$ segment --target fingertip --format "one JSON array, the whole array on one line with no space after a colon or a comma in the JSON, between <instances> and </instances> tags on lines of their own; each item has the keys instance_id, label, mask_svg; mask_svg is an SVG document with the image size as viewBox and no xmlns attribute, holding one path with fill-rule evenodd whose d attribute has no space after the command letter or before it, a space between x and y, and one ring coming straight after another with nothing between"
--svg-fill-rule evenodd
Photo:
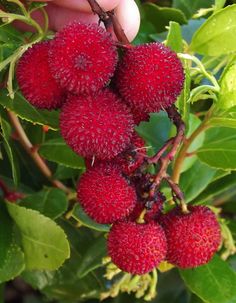
<instances>
[{"instance_id":1,"label":"fingertip","mask_svg":"<svg viewBox=\"0 0 236 303\"><path fill-rule=\"evenodd\" d=\"M115 9L115 12L120 23L123 29L129 40L130 41L132 41L138 33L140 24L140 15L138 7L135 2L134 0L121 0L119 4Z\"/></svg>"}]
</instances>

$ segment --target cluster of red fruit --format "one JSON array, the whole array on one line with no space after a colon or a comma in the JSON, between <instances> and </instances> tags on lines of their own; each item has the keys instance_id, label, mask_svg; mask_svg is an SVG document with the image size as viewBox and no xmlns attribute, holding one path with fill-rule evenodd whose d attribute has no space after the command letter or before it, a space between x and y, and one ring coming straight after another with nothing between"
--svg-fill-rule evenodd
<instances>
[{"instance_id":1,"label":"cluster of red fruit","mask_svg":"<svg viewBox=\"0 0 236 303\"><path fill-rule=\"evenodd\" d=\"M215 215L207 208L202 206L190 207L188 214L183 214L178 207L165 215L161 214L164 197L159 192L151 200L148 194L152 181L152 176L145 171L145 166L141 165L145 162L146 153L143 140L134 131L134 126L147 119L150 112L156 112L173 104L180 93L184 82L184 75L181 63L174 52L160 43L152 43L139 46L125 48L119 63L115 43L107 32L95 24L89 25L73 22L57 33L53 40L37 43L24 54L18 63L16 75L21 91L28 101L38 108L49 109L61 108L60 119L60 127L62 136L68 145L77 153L86 159L87 170L79 180L77 191L79 200L86 213L98 223L113 224L108 237L108 251L114 263L123 270L135 274L143 274L149 272L164 259L182 268L198 266L208 262L219 246L220 240L220 230ZM144 223L136 222L145 209Z\"/></svg>"}]
</instances>

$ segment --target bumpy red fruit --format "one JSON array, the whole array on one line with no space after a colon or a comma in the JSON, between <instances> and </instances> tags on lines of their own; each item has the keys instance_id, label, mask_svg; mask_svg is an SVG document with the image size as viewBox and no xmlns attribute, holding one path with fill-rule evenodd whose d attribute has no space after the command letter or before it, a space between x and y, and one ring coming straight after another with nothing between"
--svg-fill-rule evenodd
<instances>
[{"instance_id":1,"label":"bumpy red fruit","mask_svg":"<svg viewBox=\"0 0 236 303\"><path fill-rule=\"evenodd\" d=\"M138 46L128 49L118 67L116 75L116 84L120 94L124 99L138 110L148 112L155 112L167 108L175 102L182 89L184 81L184 74L182 64L175 53L160 43L156 42Z\"/></svg>"},{"instance_id":2,"label":"bumpy red fruit","mask_svg":"<svg viewBox=\"0 0 236 303\"><path fill-rule=\"evenodd\" d=\"M220 228L214 213L208 208L204 206L193 206L189 207L190 213L184 215L179 208L173 210L162 218L162 223L166 234L168 246L167 257L167 261L181 268L191 268L199 266L209 262L212 257L219 247L221 240Z\"/></svg>"},{"instance_id":3,"label":"bumpy red fruit","mask_svg":"<svg viewBox=\"0 0 236 303\"><path fill-rule=\"evenodd\" d=\"M49 52L49 61L52 73L58 83L69 91L78 94L98 91L100 89L105 86L114 72L117 60L117 53L110 34L96 24L90 24L88 25L77 22L73 22L57 33L54 39Z\"/></svg>"},{"instance_id":4,"label":"bumpy red fruit","mask_svg":"<svg viewBox=\"0 0 236 303\"><path fill-rule=\"evenodd\" d=\"M118 220L120 220L129 215L129 214L133 209L137 199L135 189L129 185L125 178L121 174L119 170L116 166L109 164L101 164L89 170L83 174L79 181L77 189L78 199L86 213L94 220L99 223L113 223Z\"/></svg>"},{"instance_id":5,"label":"bumpy red fruit","mask_svg":"<svg viewBox=\"0 0 236 303\"><path fill-rule=\"evenodd\" d=\"M139 274L139 275L147 273L154 269L165 258L167 246L165 235L163 229L158 225L153 223L145 224L138 224L134 222L117 222L112 227L108 237L108 252L114 264L116 264L122 270L132 274Z\"/></svg>"},{"instance_id":6,"label":"bumpy red fruit","mask_svg":"<svg viewBox=\"0 0 236 303\"><path fill-rule=\"evenodd\" d=\"M79 96L70 95L62 110L60 117L60 123L61 133L67 144L77 153L87 158L110 159L114 157L125 149L129 145L133 131L133 120L132 115L127 107L113 93L108 90L100 91L95 95Z\"/></svg>"},{"instance_id":7,"label":"bumpy red fruit","mask_svg":"<svg viewBox=\"0 0 236 303\"><path fill-rule=\"evenodd\" d=\"M25 98L33 105L38 108L43 109L55 109L61 107L64 100L64 91L61 89L52 76L49 68L48 59L48 52L50 45L50 41L44 41L46 42L37 43L27 50L20 59L17 66L16 73L16 77L21 91Z\"/></svg>"}]
</instances>

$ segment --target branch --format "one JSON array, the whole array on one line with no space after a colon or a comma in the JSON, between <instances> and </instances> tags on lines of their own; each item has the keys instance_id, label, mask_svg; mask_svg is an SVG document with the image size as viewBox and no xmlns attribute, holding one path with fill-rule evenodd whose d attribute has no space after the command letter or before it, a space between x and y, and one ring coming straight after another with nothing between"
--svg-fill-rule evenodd
<instances>
[{"instance_id":1,"label":"branch","mask_svg":"<svg viewBox=\"0 0 236 303\"><path fill-rule=\"evenodd\" d=\"M50 169L34 147L27 136L18 118L13 112L9 111L8 112L9 119L16 132L20 143L27 153L28 153L35 163L44 176L52 183L52 185L62 190L67 193L70 193L70 190L62 183L59 180L53 179L53 175Z\"/></svg>"}]
</instances>

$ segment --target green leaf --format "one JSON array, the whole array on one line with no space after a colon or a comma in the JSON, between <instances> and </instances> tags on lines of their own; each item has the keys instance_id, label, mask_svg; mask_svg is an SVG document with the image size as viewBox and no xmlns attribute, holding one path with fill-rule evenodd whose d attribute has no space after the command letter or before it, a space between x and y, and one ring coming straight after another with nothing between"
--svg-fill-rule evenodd
<instances>
[{"instance_id":1,"label":"green leaf","mask_svg":"<svg viewBox=\"0 0 236 303\"><path fill-rule=\"evenodd\" d=\"M188 131L189 125L189 119L190 105L188 101L190 95L191 79L189 67L187 62L186 61L184 62L185 78L184 87L180 96L178 97L177 102L177 106L181 115L182 118L185 123L187 129Z\"/></svg>"},{"instance_id":2,"label":"green leaf","mask_svg":"<svg viewBox=\"0 0 236 303\"><path fill-rule=\"evenodd\" d=\"M218 10L224 7L224 6L226 2L226 0L215 0L215 9Z\"/></svg>"},{"instance_id":3,"label":"green leaf","mask_svg":"<svg viewBox=\"0 0 236 303\"><path fill-rule=\"evenodd\" d=\"M46 125L48 125L50 129L57 130L58 128L59 120L58 115L59 115L57 111L38 110L29 103L26 100L19 92L16 92L15 95L14 100L13 100L9 97L8 92L5 88L4 90L0 90L0 103L3 107L8 109L14 112L15 113L21 118L35 124Z\"/></svg>"},{"instance_id":4,"label":"green leaf","mask_svg":"<svg viewBox=\"0 0 236 303\"><path fill-rule=\"evenodd\" d=\"M208 185L208 187L192 202L195 204L201 204L212 199L216 196L230 189L231 188L235 188L236 180L236 173L234 172L232 172L232 173L222 178L216 180Z\"/></svg>"},{"instance_id":5,"label":"green leaf","mask_svg":"<svg viewBox=\"0 0 236 303\"><path fill-rule=\"evenodd\" d=\"M14 240L13 223L6 210L5 204L1 200L0 203L0 247L1 247L0 254L0 283L11 280L17 276L23 271L25 266L23 253L20 248L16 245Z\"/></svg>"},{"instance_id":6,"label":"green leaf","mask_svg":"<svg viewBox=\"0 0 236 303\"><path fill-rule=\"evenodd\" d=\"M156 32L161 32L165 31L166 27L169 23L170 21L174 21L180 24L184 24L188 22L187 21L184 14L179 10L174 8L164 7L160 7L152 3L145 3L143 6L143 10L145 15L145 19L146 19L154 25L156 29Z\"/></svg>"},{"instance_id":7,"label":"green leaf","mask_svg":"<svg viewBox=\"0 0 236 303\"><path fill-rule=\"evenodd\" d=\"M203 162L212 167L221 169L226 170L232 170L236 169L236 133L233 128L220 127L216 128L212 128L206 131L206 139L203 145L197 152L199 159Z\"/></svg>"},{"instance_id":8,"label":"green leaf","mask_svg":"<svg viewBox=\"0 0 236 303\"><path fill-rule=\"evenodd\" d=\"M52 139L42 144L39 150L39 152L42 156L48 160L61 164L62 164L68 167L76 168L80 168L80 169L85 167L83 158L79 156L74 152L71 149L65 142L62 138L55 138L57 139Z\"/></svg>"},{"instance_id":9,"label":"green leaf","mask_svg":"<svg viewBox=\"0 0 236 303\"><path fill-rule=\"evenodd\" d=\"M48 188L36 193L28 196L20 201L20 205L25 207L28 208L39 211L41 213L46 216L52 218L50 219L55 219L62 215L67 209L68 205L68 203L66 195L62 190L53 188Z\"/></svg>"},{"instance_id":10,"label":"green leaf","mask_svg":"<svg viewBox=\"0 0 236 303\"><path fill-rule=\"evenodd\" d=\"M42 269L53 270L59 268L68 257L70 254L69 244L66 236L63 230L53 221L34 210L24 208L17 205L8 203L7 206L10 215L16 223L20 230L22 238L22 243L25 255L26 267L28 270L37 269L44 270Z\"/></svg>"},{"instance_id":11,"label":"green leaf","mask_svg":"<svg viewBox=\"0 0 236 303\"><path fill-rule=\"evenodd\" d=\"M7 121L5 121L1 116L0 119L0 125L2 130L2 134L4 141L4 146L10 162L11 166L13 180L15 185L17 185L19 180L19 173L17 160L16 155L13 150L11 144L10 140L11 132L11 127Z\"/></svg>"},{"instance_id":12,"label":"green leaf","mask_svg":"<svg viewBox=\"0 0 236 303\"><path fill-rule=\"evenodd\" d=\"M168 118L168 116L163 112L157 113L159 114L154 113L150 114L150 118L149 122L141 122L140 124L136 129L139 135L143 138L144 138L148 145L152 146L155 152L160 148L163 146L164 142L168 139L170 131L172 125Z\"/></svg>"},{"instance_id":13,"label":"green leaf","mask_svg":"<svg viewBox=\"0 0 236 303\"><path fill-rule=\"evenodd\" d=\"M7 252L6 259L5 257L4 263L0 268L0 283L11 280L16 277L24 270L25 266L24 259L24 255L20 248L20 247L15 244L11 244Z\"/></svg>"},{"instance_id":14,"label":"green leaf","mask_svg":"<svg viewBox=\"0 0 236 303\"><path fill-rule=\"evenodd\" d=\"M230 5L225 8L217 12L210 17L198 30L194 35L190 47L191 50L204 55L217 56L230 53L236 51L236 42L235 38L236 34L236 20L235 16L236 10L236 5Z\"/></svg>"},{"instance_id":15,"label":"green leaf","mask_svg":"<svg viewBox=\"0 0 236 303\"><path fill-rule=\"evenodd\" d=\"M210 126L211 127L219 127L219 126L223 127L236 128L236 106L232 107L227 110L218 111L213 117L209 119L208 123Z\"/></svg>"},{"instance_id":16,"label":"green leaf","mask_svg":"<svg viewBox=\"0 0 236 303\"><path fill-rule=\"evenodd\" d=\"M201 123L201 121L196 115L190 114L188 123L189 127L187 134L187 137L191 136L191 135L198 127ZM191 144L188 150L188 153L195 153L203 144L205 136L205 133L203 132L198 136L197 136L193 142ZM183 172L187 170L192 167L192 166L195 162L197 160L197 156L195 155L191 155L190 157L186 157L182 166L181 172Z\"/></svg>"},{"instance_id":17,"label":"green leaf","mask_svg":"<svg viewBox=\"0 0 236 303\"><path fill-rule=\"evenodd\" d=\"M202 192L212 180L216 172L216 169L210 167L205 164L201 163L198 159L194 164L189 170L181 175L180 184L180 186L185 195L186 202L190 202Z\"/></svg>"},{"instance_id":18,"label":"green leaf","mask_svg":"<svg viewBox=\"0 0 236 303\"><path fill-rule=\"evenodd\" d=\"M227 67L227 70L221 80L220 85L219 100L218 98L217 106L220 108L226 109L231 107L236 106L236 64L235 62L229 67Z\"/></svg>"},{"instance_id":19,"label":"green leaf","mask_svg":"<svg viewBox=\"0 0 236 303\"><path fill-rule=\"evenodd\" d=\"M166 45L172 49L174 51L178 53L183 51L183 47L182 38L181 29L180 25L176 22L171 21L169 24L169 30L168 32Z\"/></svg>"},{"instance_id":20,"label":"green leaf","mask_svg":"<svg viewBox=\"0 0 236 303\"><path fill-rule=\"evenodd\" d=\"M104 291L102 272L99 272L99 277L96 271L92 271L82 278L80 278L78 274L79 268L83 265L82 261L86 254L94 244L97 241L92 232L88 229L82 227L78 229L69 222L64 220L59 220L60 225L65 231L67 233L71 248L71 254L70 259L65 262L62 267L55 271L25 271L22 275L25 280L36 289L40 289L41 292L51 299L65 302L65 303L82 301L91 298L99 298L99 295L102 290ZM95 254L96 247L93 253Z\"/></svg>"},{"instance_id":21,"label":"green leaf","mask_svg":"<svg viewBox=\"0 0 236 303\"><path fill-rule=\"evenodd\" d=\"M9 24L6 24L0 27L0 41L3 42L7 43L11 42L15 42L19 44L20 43L24 43L24 37L21 32L19 32L16 28ZM0 0L0 5L2 1Z\"/></svg>"},{"instance_id":22,"label":"green leaf","mask_svg":"<svg viewBox=\"0 0 236 303\"><path fill-rule=\"evenodd\" d=\"M102 262L102 258L106 256L106 239L102 236L95 241L93 245L89 247L89 248L83 256L81 262L81 264L78 271L78 277L81 278L85 276L90 272L97 268L102 266L103 264Z\"/></svg>"},{"instance_id":23,"label":"green leaf","mask_svg":"<svg viewBox=\"0 0 236 303\"><path fill-rule=\"evenodd\" d=\"M21 13L21 9L20 8L17 4L13 3L9 2L11 1L5 0L0 0L0 5L4 8L9 12L14 13L19 13L19 14Z\"/></svg>"},{"instance_id":24,"label":"green leaf","mask_svg":"<svg viewBox=\"0 0 236 303\"><path fill-rule=\"evenodd\" d=\"M214 0L193 0L195 1L189 0L174 0L173 3L173 7L177 8L183 11L183 12L188 19L190 19L194 13L195 13L201 8L206 8L210 7L214 4Z\"/></svg>"},{"instance_id":25,"label":"green leaf","mask_svg":"<svg viewBox=\"0 0 236 303\"><path fill-rule=\"evenodd\" d=\"M73 210L72 216L75 220L79 221L83 225L91 229L92 229L103 232L108 232L110 228L109 225L99 224L92 220L83 210L79 204L76 204Z\"/></svg>"},{"instance_id":26,"label":"green leaf","mask_svg":"<svg viewBox=\"0 0 236 303\"><path fill-rule=\"evenodd\" d=\"M216 255L213 260L209 263L203 266L194 269L180 270L180 274L188 288L205 302L210 303L232 303L236 302L236 274L230 267L227 263L223 261Z\"/></svg>"}]
</instances>

